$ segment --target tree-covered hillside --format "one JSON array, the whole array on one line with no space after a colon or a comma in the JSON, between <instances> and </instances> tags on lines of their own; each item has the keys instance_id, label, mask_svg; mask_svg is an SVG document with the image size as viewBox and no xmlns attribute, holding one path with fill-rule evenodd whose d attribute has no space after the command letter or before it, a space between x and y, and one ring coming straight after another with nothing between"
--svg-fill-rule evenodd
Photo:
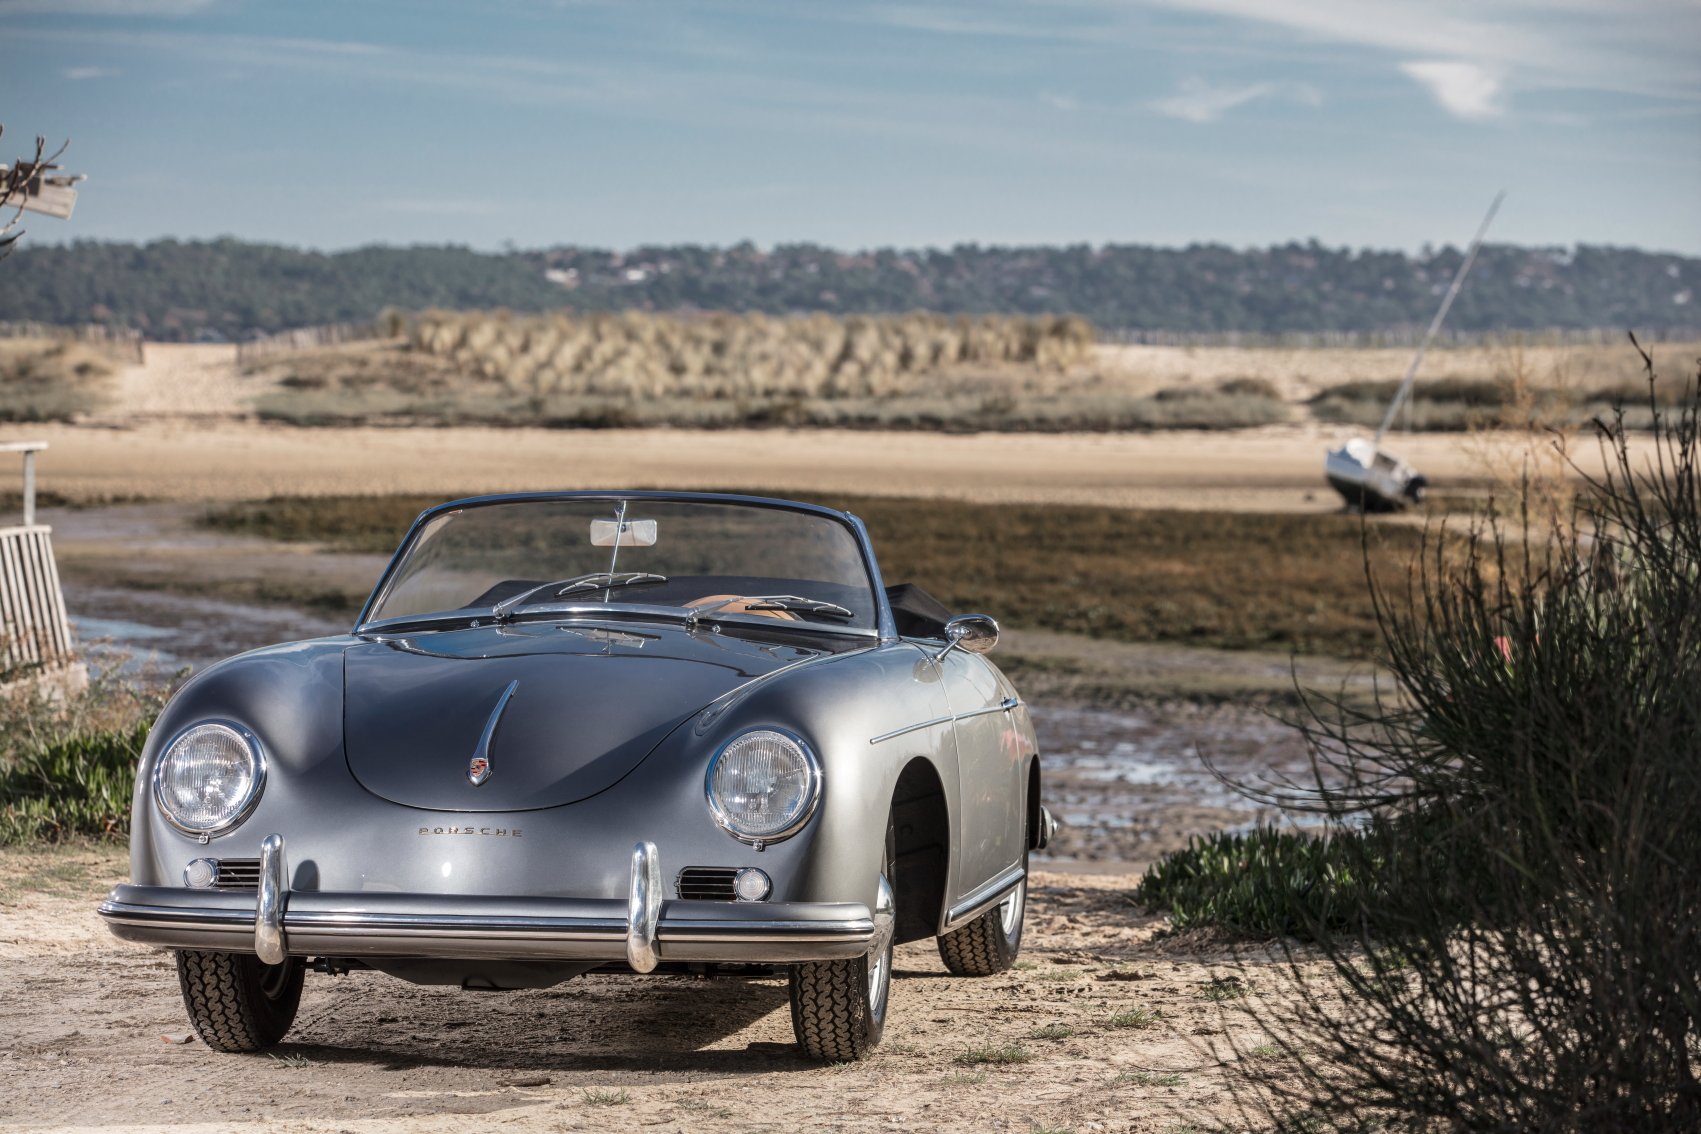
<instances>
[{"instance_id":1,"label":"tree-covered hillside","mask_svg":"<svg viewBox=\"0 0 1701 1134\"><path fill-rule=\"evenodd\" d=\"M1425 323L1462 253L1453 247L1423 255L1328 248L1314 242L1243 251L1213 244L1166 249L1138 245L1002 247L965 245L945 250L842 252L817 246L647 247L624 252L567 247L539 251L482 253L459 247L373 247L328 254L227 239L209 242L160 241L145 245L98 242L24 246L0 268L0 319L137 326L155 338L242 337L298 326L371 318L385 307L509 308L517 311L622 309L866 313L930 310L948 313L1079 313L1102 328L1191 332L1374 332ZM1665 331L1701 328L1701 259L1610 247L1538 248L1487 246L1449 321L1459 331L1602 327Z\"/></svg>"}]
</instances>

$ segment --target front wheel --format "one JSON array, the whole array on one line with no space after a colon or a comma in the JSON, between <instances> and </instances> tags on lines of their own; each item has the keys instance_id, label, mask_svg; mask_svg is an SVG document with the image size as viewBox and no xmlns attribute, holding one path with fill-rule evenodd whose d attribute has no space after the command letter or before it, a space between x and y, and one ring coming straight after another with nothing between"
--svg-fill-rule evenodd
<instances>
[{"instance_id":1,"label":"front wheel","mask_svg":"<svg viewBox=\"0 0 1701 1134\"><path fill-rule=\"evenodd\" d=\"M1014 889L996 906L982 914L973 921L939 937L938 946L942 959L951 973L960 976L989 976L1008 970L1016 960L1022 939L1027 883L1027 877L1024 863L1024 874Z\"/></svg>"},{"instance_id":2,"label":"front wheel","mask_svg":"<svg viewBox=\"0 0 1701 1134\"><path fill-rule=\"evenodd\" d=\"M297 1014L306 968L301 958L287 958L280 965L266 965L253 955L180 950L175 953L183 1001L194 1030L211 1050L230 1053L257 1052L277 1044L287 1033Z\"/></svg>"},{"instance_id":3,"label":"front wheel","mask_svg":"<svg viewBox=\"0 0 1701 1134\"><path fill-rule=\"evenodd\" d=\"M790 972L790 1004L797 1041L809 1058L830 1062L848 1062L863 1058L880 1042L886 1019L894 951L895 897L890 881L892 836L889 832L886 855L878 881L874 914L875 934L868 953L856 958L804 963L793 966Z\"/></svg>"}]
</instances>

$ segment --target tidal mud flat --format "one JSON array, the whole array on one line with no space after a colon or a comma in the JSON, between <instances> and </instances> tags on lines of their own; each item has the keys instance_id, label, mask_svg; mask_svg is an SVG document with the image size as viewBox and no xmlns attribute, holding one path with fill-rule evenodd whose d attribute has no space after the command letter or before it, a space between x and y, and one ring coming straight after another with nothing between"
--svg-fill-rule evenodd
<instances>
[{"instance_id":1,"label":"tidal mud flat","mask_svg":"<svg viewBox=\"0 0 1701 1134\"><path fill-rule=\"evenodd\" d=\"M1072 869L1071 860L1106 864L1099 869L1144 865L1185 845L1190 836L1283 821L1280 811L1239 794L1230 783L1268 786L1305 777L1309 765L1300 733L1262 708L1235 704L1201 705L1169 700L1138 710L1111 710L1040 704L1031 708L1042 749L1046 802L1060 821L1059 833L1046 855L1054 869Z\"/></svg>"}]
</instances>

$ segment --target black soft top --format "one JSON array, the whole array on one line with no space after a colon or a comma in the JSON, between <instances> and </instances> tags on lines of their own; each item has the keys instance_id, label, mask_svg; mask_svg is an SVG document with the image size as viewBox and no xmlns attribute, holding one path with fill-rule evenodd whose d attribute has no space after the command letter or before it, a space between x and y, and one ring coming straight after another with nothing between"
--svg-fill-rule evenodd
<instances>
[{"instance_id":1,"label":"black soft top","mask_svg":"<svg viewBox=\"0 0 1701 1134\"><path fill-rule=\"evenodd\" d=\"M886 587L885 592L889 602L898 635L912 637L943 638L945 625L951 614L948 608L917 585L908 582Z\"/></svg>"}]
</instances>

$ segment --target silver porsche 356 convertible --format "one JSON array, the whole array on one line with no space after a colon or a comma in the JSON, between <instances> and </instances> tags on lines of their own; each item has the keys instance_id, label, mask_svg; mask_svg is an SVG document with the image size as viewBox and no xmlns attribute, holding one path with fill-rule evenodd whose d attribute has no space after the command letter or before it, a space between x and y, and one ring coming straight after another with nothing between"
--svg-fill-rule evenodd
<instances>
[{"instance_id":1,"label":"silver porsche 356 convertible","mask_svg":"<svg viewBox=\"0 0 1701 1134\"><path fill-rule=\"evenodd\" d=\"M634 492L507 495L447 502L416 519L349 635L268 647L210 667L185 684L160 717L142 758L133 813L132 876L99 909L119 938L176 951L182 995L196 1032L217 1051L257 1051L280 1041L293 1021L306 974L377 970L409 981L484 989L542 988L590 971L788 974L795 1035L809 1056L836 1061L863 1056L884 1031L895 944L934 937L951 973L981 977L1009 967L1021 942L1028 854L1049 839L1034 732L1022 700L984 655L999 637L993 618L948 613L915 587L885 589L866 530L853 515L807 504L726 495Z\"/></svg>"}]
</instances>

